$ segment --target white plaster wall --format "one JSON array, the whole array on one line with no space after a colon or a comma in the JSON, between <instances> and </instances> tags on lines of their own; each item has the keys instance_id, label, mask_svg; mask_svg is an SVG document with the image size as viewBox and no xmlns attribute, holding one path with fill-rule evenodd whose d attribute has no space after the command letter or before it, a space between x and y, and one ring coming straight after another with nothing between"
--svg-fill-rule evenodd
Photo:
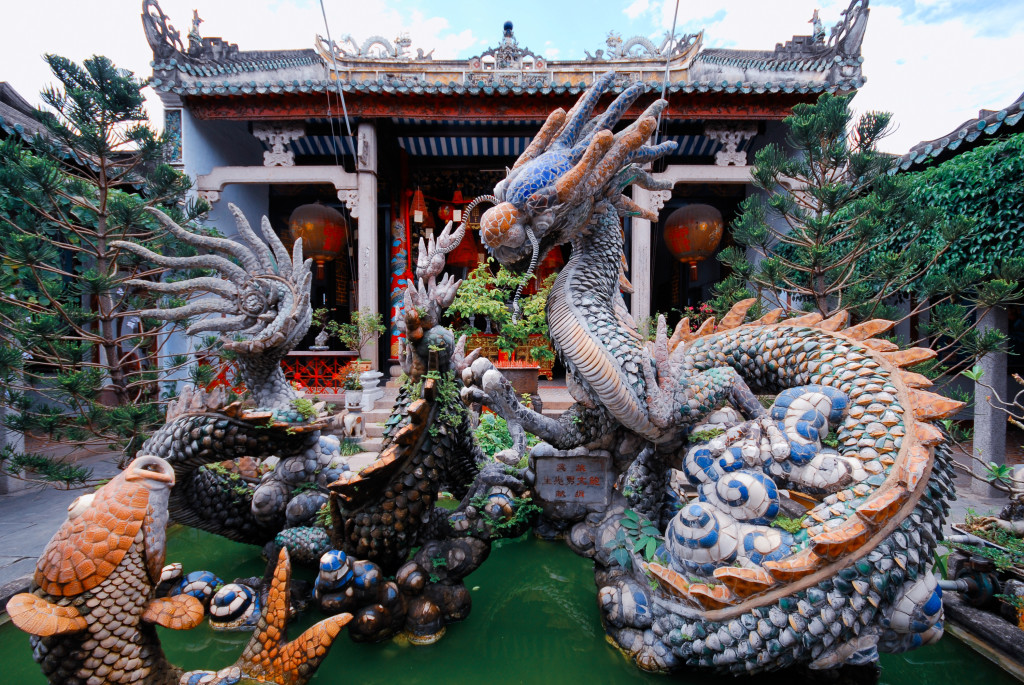
<instances>
[{"instance_id":1,"label":"white plaster wall","mask_svg":"<svg viewBox=\"0 0 1024 685\"><path fill-rule=\"evenodd\" d=\"M194 183L197 176L209 173L216 166L263 165L262 146L250 133L245 122L208 121L195 118L187 108L182 110L182 154L185 172ZM237 235L234 218L228 209L228 203L233 203L241 209L257 232L259 223L268 210L268 185L236 185L225 186L219 202L215 203L205 223L229 238ZM189 355L192 350L188 339L183 333L173 333L163 348L164 355ZM188 378L187 368L167 375L166 380L184 381Z\"/></svg>"},{"instance_id":2,"label":"white plaster wall","mask_svg":"<svg viewBox=\"0 0 1024 685\"><path fill-rule=\"evenodd\" d=\"M248 165L263 166L263 148L257 139L251 135L245 122L210 121L197 119L185 108L182 119L182 138L184 171L194 181L197 176L208 174L215 166L237 166ZM227 206L230 202L239 207L255 228L268 210L268 187L264 185L238 185L227 185L210 213L207 223L215 227L226 236L236 235L234 221Z\"/></svg>"}]
</instances>

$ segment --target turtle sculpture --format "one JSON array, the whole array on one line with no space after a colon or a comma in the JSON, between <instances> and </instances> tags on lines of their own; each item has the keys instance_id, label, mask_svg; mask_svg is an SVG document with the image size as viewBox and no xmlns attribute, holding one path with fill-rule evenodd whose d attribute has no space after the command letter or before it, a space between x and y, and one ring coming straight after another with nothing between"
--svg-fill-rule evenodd
<instances>
[{"instance_id":1,"label":"turtle sculpture","mask_svg":"<svg viewBox=\"0 0 1024 685\"><path fill-rule=\"evenodd\" d=\"M102 683L143 683L150 685L232 684L242 682L299 685L308 681L351 616L345 613L321 621L292 642L285 642L290 564L286 549L280 552L266 604L249 644L236 664L216 672L183 672L165 659L154 625L179 630L195 628L204 618L203 602L187 592L168 597L156 597L165 555L168 494L175 481L171 465L156 456L141 456L94 494L78 498L69 508L69 516L45 549L37 564L32 592L16 594L6 606L13 623L32 636L33 654L51 684L66 685Z\"/></svg>"}]
</instances>

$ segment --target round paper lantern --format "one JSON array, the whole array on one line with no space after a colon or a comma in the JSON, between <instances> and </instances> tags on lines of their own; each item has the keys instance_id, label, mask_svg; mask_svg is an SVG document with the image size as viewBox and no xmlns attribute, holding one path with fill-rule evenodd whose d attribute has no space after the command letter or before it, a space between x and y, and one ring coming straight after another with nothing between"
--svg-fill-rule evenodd
<instances>
[{"instance_id":1,"label":"round paper lantern","mask_svg":"<svg viewBox=\"0 0 1024 685\"><path fill-rule=\"evenodd\" d=\"M289 219L289 229L293 240L302 239L303 255L312 259L316 265L318 278L324 278L324 264L336 258L343 248L347 237L347 224L342 214L333 208L318 203L301 205L293 211Z\"/></svg>"},{"instance_id":2,"label":"round paper lantern","mask_svg":"<svg viewBox=\"0 0 1024 685\"><path fill-rule=\"evenodd\" d=\"M704 204L695 204L682 207L672 212L666 221L664 232L664 239L670 251L676 259L690 265L690 280L697 280L697 263L713 255L719 244L723 234L723 220L721 212L712 206Z\"/></svg>"},{"instance_id":3,"label":"round paper lantern","mask_svg":"<svg viewBox=\"0 0 1024 685\"><path fill-rule=\"evenodd\" d=\"M442 222L446 223L452 220L453 216L453 209L452 205L448 204L443 204L438 210L438 215Z\"/></svg>"}]
</instances>

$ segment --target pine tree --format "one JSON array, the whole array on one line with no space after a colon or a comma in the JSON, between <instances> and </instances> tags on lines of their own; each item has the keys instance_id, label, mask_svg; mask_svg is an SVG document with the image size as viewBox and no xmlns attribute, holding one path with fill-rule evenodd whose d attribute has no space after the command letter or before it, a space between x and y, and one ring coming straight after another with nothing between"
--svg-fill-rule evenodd
<instances>
[{"instance_id":1,"label":"pine tree","mask_svg":"<svg viewBox=\"0 0 1024 685\"><path fill-rule=\"evenodd\" d=\"M798 104L784 121L790 154L774 143L756 152L752 183L764 193L746 197L732 231L737 246L724 249L718 258L733 270L732 276L714 289L716 312L727 310L735 301L752 296L790 311L816 310L826 317L845 309L857 320L872 318L899 319L931 310L931 321L925 332L934 338L943 337L944 364L956 357L961 364L966 351L971 358L1004 343L996 336L977 336L971 323L974 313L1012 300L1020 294L1017 284L1024 272L1017 263L997 273L977 269L953 272L947 256L953 248L972 240L976 232L974 222L915 201L917 182L912 176L892 174L898 159L877 149L878 142L891 132L891 113L869 112L856 119L849 105L853 95L835 96L824 93L815 104Z\"/></svg>"},{"instance_id":2,"label":"pine tree","mask_svg":"<svg viewBox=\"0 0 1024 685\"><path fill-rule=\"evenodd\" d=\"M115 239L141 243L163 254L190 255L189 248L164 232L144 208L157 206L181 224L196 221L209 207L204 201L185 202L190 180L161 161L165 142L149 125L143 107L142 82L101 55L79 64L57 55L45 57L60 85L46 89L41 96L48 108L37 113L47 132L26 144L13 136L0 143L0 287L5 296L0 305L0 381L3 404L15 410L4 418L9 428L53 440L104 445L133 451L161 420L159 381L165 367L186 364L187 358L165 359L162 350L173 327L138 315L138 311L157 302L126 283L130 279L182 278L189 273L163 274L163 270L109 246ZM18 455L7 454L9 470L17 470Z\"/></svg>"}]
</instances>

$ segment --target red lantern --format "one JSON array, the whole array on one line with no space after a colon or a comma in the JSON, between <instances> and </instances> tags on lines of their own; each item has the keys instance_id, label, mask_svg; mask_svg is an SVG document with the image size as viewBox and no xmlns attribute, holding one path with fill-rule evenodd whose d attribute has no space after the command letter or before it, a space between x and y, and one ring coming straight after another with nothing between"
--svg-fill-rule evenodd
<instances>
[{"instance_id":1,"label":"red lantern","mask_svg":"<svg viewBox=\"0 0 1024 685\"><path fill-rule=\"evenodd\" d=\"M453 216L453 209L452 205L448 204L443 204L438 210L438 215L442 222L446 223L452 220Z\"/></svg>"},{"instance_id":2,"label":"red lantern","mask_svg":"<svg viewBox=\"0 0 1024 685\"><path fill-rule=\"evenodd\" d=\"M459 244L447 257L447 265L451 267L464 267L471 270L477 267L479 262L478 255L479 248L474 235L472 231L467 230Z\"/></svg>"},{"instance_id":3,"label":"red lantern","mask_svg":"<svg viewBox=\"0 0 1024 685\"><path fill-rule=\"evenodd\" d=\"M463 219L463 206L465 202L462 195L461 190L457 189L453 195L452 204L454 205L453 212L453 220L460 223Z\"/></svg>"},{"instance_id":4,"label":"red lantern","mask_svg":"<svg viewBox=\"0 0 1024 685\"><path fill-rule=\"evenodd\" d=\"M347 236L347 224L341 213L334 209L317 203L300 206L293 211L289 219L289 230L293 240L302 239L303 256L312 258L317 268L317 278L324 278L324 263L334 260L344 247Z\"/></svg>"},{"instance_id":5,"label":"red lantern","mask_svg":"<svg viewBox=\"0 0 1024 685\"><path fill-rule=\"evenodd\" d=\"M691 282L697 279L697 263L713 255L722 238L724 226L721 212L712 206L704 204L693 204L677 209L669 215L664 228L664 239L670 251L676 259L689 264Z\"/></svg>"},{"instance_id":6,"label":"red lantern","mask_svg":"<svg viewBox=\"0 0 1024 685\"><path fill-rule=\"evenodd\" d=\"M418 223L423 223L427 215L427 209L424 196L421 190L418 187L413 195L412 204L410 208L413 222Z\"/></svg>"}]
</instances>

